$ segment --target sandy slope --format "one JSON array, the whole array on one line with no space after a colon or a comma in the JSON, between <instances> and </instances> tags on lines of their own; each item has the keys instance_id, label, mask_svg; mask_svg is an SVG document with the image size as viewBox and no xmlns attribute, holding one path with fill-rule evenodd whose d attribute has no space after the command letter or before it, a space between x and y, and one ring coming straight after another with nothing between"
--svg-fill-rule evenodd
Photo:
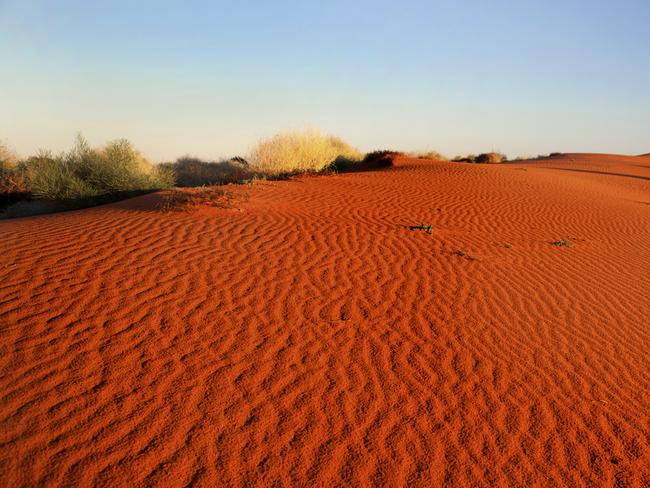
<instances>
[{"instance_id":1,"label":"sandy slope","mask_svg":"<svg viewBox=\"0 0 650 488\"><path fill-rule=\"evenodd\" d=\"M156 195L77 212L0 222L0 476L3 486L60 485L187 486L242 485L355 486L464 486L649 486L650 473L650 158L569 154L559 159L490 166L402 159L390 170L255 185L239 210L184 214L151 212ZM433 235L408 228L424 222L433 224ZM570 240L570 247L554 247L550 241Z\"/></svg>"}]
</instances>

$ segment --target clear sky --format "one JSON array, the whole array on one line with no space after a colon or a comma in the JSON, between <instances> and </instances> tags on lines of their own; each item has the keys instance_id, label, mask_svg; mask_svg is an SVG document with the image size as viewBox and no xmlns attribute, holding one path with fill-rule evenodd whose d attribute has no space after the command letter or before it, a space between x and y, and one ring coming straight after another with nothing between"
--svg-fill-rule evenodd
<instances>
[{"instance_id":1,"label":"clear sky","mask_svg":"<svg viewBox=\"0 0 650 488\"><path fill-rule=\"evenodd\" d=\"M209 159L246 153L258 138L283 130L315 126L344 138L361 149L437 150L447 155L494 150L505 151L510 157L558 151L587 151L635 154L650 151L650 0L534 0L396 1L374 0L176 1L0 0L0 136L23 156L39 148L61 150L70 147L78 130L94 145L125 136L153 160L171 159L187 153Z\"/></svg>"}]
</instances>

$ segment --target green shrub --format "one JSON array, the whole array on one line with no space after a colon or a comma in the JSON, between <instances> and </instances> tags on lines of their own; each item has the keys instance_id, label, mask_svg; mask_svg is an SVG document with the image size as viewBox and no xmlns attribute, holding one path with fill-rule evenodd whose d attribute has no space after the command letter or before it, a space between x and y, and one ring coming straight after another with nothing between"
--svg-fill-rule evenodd
<instances>
[{"instance_id":1,"label":"green shrub","mask_svg":"<svg viewBox=\"0 0 650 488\"><path fill-rule=\"evenodd\" d=\"M80 135L72 150L67 153L54 156L50 153L44 152L27 160L26 165L28 178L34 196L41 199L62 200L84 199L126 192L136 192L160 189L174 186L174 173L167 168L152 165L126 140L119 140L107 143L103 148L92 149Z\"/></svg>"},{"instance_id":2,"label":"green shrub","mask_svg":"<svg viewBox=\"0 0 650 488\"><path fill-rule=\"evenodd\" d=\"M55 157L47 153L42 153L37 156L29 158L26 163L28 180L34 197L53 200L65 200L79 198L88 198L99 194L75 171L75 167L61 156Z\"/></svg>"}]
</instances>

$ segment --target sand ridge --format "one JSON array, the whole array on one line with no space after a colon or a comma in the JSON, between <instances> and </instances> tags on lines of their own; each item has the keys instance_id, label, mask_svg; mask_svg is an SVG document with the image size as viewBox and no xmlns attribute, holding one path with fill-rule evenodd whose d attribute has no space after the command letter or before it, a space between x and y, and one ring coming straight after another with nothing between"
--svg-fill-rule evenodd
<instances>
[{"instance_id":1,"label":"sand ridge","mask_svg":"<svg viewBox=\"0 0 650 488\"><path fill-rule=\"evenodd\" d=\"M186 486L496 486L648 486L650 482L650 296L650 169L643 159L605 155L566 155L561 158L490 166L398 158L393 169L264 183L246 189L239 211L221 208L209 214L155 212L158 194L86 210L0 222L0 479L5 486L61 485ZM430 222L432 235L409 227Z\"/></svg>"}]
</instances>

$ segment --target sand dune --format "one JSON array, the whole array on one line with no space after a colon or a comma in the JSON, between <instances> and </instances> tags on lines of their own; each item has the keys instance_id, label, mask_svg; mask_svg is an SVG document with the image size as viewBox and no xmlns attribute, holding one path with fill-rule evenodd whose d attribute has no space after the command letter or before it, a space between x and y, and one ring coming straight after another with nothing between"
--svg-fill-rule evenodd
<instances>
[{"instance_id":1,"label":"sand dune","mask_svg":"<svg viewBox=\"0 0 650 488\"><path fill-rule=\"evenodd\" d=\"M638 157L577 155L496 166L397 159L393 169L259 184L236 190L247 195L236 208L192 213L155 212L156 194L93 209L0 222L0 425L0 478L2 486L154 486L650 486L650 163ZM430 222L433 234L408 227Z\"/></svg>"}]
</instances>

